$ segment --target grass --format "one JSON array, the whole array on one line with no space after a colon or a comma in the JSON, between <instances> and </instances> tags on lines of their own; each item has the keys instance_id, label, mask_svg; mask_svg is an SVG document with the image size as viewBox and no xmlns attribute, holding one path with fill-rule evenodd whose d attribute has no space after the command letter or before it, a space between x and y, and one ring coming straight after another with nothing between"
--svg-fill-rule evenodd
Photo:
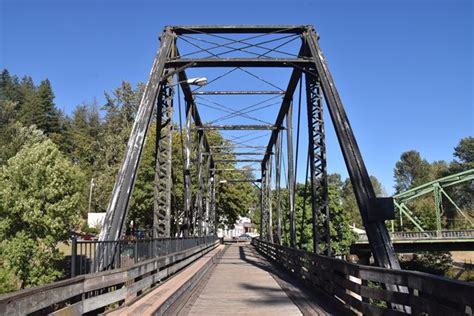
<instances>
[{"instance_id":1,"label":"grass","mask_svg":"<svg viewBox=\"0 0 474 316\"><path fill-rule=\"evenodd\" d=\"M60 242L57 247L60 252L64 254L64 256L70 256L71 254L71 245L64 242Z\"/></svg>"}]
</instances>

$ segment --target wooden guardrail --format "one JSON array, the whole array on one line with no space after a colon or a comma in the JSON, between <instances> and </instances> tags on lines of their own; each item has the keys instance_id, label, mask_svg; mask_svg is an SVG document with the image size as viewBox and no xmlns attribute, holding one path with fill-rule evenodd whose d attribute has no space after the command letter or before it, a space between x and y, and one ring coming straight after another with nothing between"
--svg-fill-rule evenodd
<instances>
[{"instance_id":1,"label":"wooden guardrail","mask_svg":"<svg viewBox=\"0 0 474 316\"><path fill-rule=\"evenodd\" d=\"M356 314L361 313L365 315L473 315L474 305L474 283L457 281L421 272L389 269L355 264L338 259L314 254L274 244L253 238L252 243L257 249L261 253L271 260L277 263L308 285L323 291L334 298ZM400 286L409 290L405 293L389 290L395 287L390 285ZM397 310L391 308L397 306Z\"/></svg>"},{"instance_id":2,"label":"wooden guardrail","mask_svg":"<svg viewBox=\"0 0 474 316\"><path fill-rule=\"evenodd\" d=\"M74 277L70 279L7 294L0 295L0 315L24 315L32 313L36 315L44 315L48 314L57 315L65 313L69 315L75 315L93 312L102 312L109 306L113 304L117 306L134 299L143 292L153 287L158 283L216 247L221 241L215 240L206 244L197 246L193 248L147 260L129 267Z\"/></svg>"}]
</instances>

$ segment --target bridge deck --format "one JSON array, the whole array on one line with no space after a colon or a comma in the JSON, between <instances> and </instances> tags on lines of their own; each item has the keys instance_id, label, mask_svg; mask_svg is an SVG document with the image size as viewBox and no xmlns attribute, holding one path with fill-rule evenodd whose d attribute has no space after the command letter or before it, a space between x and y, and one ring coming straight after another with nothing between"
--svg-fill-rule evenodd
<instances>
[{"instance_id":1,"label":"bridge deck","mask_svg":"<svg viewBox=\"0 0 474 316\"><path fill-rule=\"evenodd\" d=\"M202 281L198 289L183 308L177 313L181 315L304 315L325 315L329 313L329 308L325 307L300 289L256 252L253 246L248 243L231 244L207 279Z\"/></svg>"}]
</instances>

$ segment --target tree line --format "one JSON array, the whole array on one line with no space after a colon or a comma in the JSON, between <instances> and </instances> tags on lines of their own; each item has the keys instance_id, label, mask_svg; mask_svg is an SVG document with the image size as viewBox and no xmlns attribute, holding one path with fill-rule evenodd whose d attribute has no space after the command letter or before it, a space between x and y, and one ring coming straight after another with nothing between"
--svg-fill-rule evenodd
<instances>
[{"instance_id":1,"label":"tree line","mask_svg":"<svg viewBox=\"0 0 474 316\"><path fill-rule=\"evenodd\" d=\"M60 111L54 101L54 92L48 79L42 80L37 86L29 75L20 79L3 69L0 76L0 293L47 283L64 277L63 261L64 256L58 248L59 243L68 241L71 231L87 231L87 212L105 212L138 108L144 85L139 83L136 87L125 81L111 92L105 92L105 105L95 103L78 105L69 117ZM454 152L453 162L427 162L415 151L403 152L394 172L397 193L440 176L473 167L474 138L468 137L461 140ZM356 237L348 225L362 226L350 180L332 173L329 177L329 205L331 216L331 230L333 253L346 254ZM155 124L152 124L144 151L130 206L129 219L135 226L150 231L152 223L155 152L154 144ZM237 183L218 186L216 209L219 225L232 227L239 216L250 216L259 227L259 193L250 183ZM297 244L307 250L311 250L311 215L309 193L304 184L297 183L295 204L297 229ZM173 132L173 188L172 197L173 209L179 216L183 209L183 177L181 173L183 162L181 146L183 139L177 124ZM472 186L465 185L457 194L465 207L472 206ZM207 134L211 146L231 146L216 130ZM371 179L378 195L385 195L381 183L373 175ZM422 202L414 208L429 217L429 211ZM284 221L283 233L284 241L288 241L288 223ZM446 225L456 225L454 212L452 222L446 214ZM221 152L224 158L233 158L233 151ZM232 177L250 177L255 175L232 173ZM194 178L197 173L197 163L192 163ZM173 222L173 232L177 232L179 223ZM234 167L230 163L226 168Z\"/></svg>"}]
</instances>

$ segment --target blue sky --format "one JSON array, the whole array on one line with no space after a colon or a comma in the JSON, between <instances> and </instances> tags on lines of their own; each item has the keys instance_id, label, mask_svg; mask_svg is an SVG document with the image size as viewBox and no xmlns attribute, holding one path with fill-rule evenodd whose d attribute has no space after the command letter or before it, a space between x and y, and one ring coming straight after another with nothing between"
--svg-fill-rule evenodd
<instances>
[{"instance_id":1,"label":"blue sky","mask_svg":"<svg viewBox=\"0 0 474 316\"><path fill-rule=\"evenodd\" d=\"M369 172L379 178L389 194L393 192L393 168L402 151L417 149L427 160L451 160L454 147L462 137L474 135L473 90L473 8L472 0L425 0L371 1L365 0L281 1L211 1L207 0L191 1L98 1L0 0L0 67L20 76L31 75L36 82L44 78L49 78L56 94L56 105L70 114L76 105L96 99L101 105L104 91L110 91L124 80L134 83L146 80L158 43L158 36L165 25L194 24L313 24L321 36L320 44L324 52L355 133ZM327 124L328 170L347 175L331 125ZM262 118L273 121L276 113L263 114ZM299 179L303 177L304 162L300 158ZM287 77L277 77L276 81L286 82ZM208 109L201 108L204 118ZM273 78L278 75L266 74Z\"/></svg>"}]
</instances>

